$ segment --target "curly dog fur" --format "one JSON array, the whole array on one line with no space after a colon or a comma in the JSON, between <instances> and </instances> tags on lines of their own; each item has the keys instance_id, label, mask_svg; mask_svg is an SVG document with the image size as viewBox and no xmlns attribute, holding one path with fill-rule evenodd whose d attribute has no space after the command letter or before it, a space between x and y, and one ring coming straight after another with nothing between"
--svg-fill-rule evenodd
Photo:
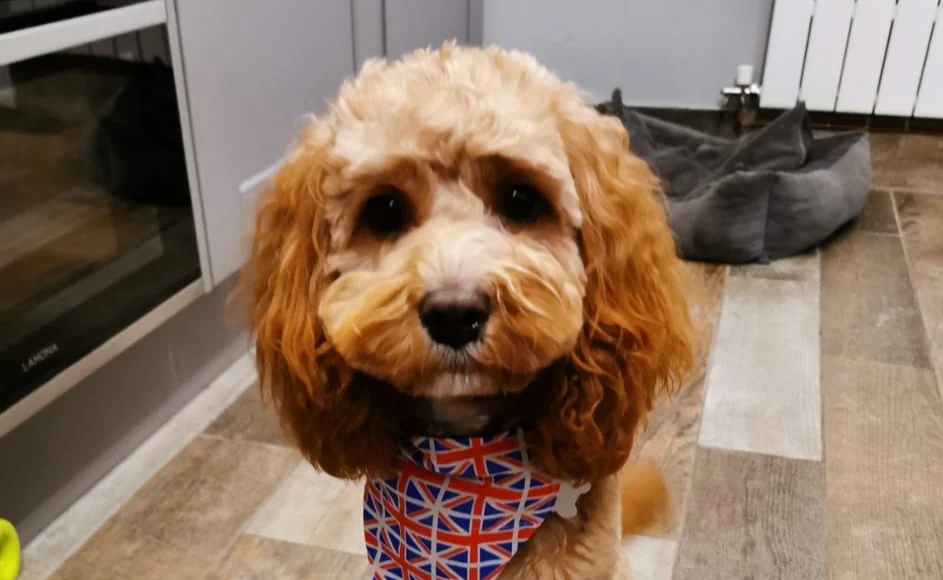
<instances>
[{"instance_id":1,"label":"curly dog fur","mask_svg":"<svg viewBox=\"0 0 943 580\"><path fill-rule=\"evenodd\" d=\"M562 82L525 53L446 45L437 50L419 50L396 62L370 61L357 78L344 84L328 115L310 118L260 205L242 285L249 302L261 388L272 400L287 434L316 468L349 479L388 473L397 454L396 442L411 434L464 435L483 433L522 424L532 427L532 455L539 469L559 479L594 483L573 520L550 517L504 571L502 579L617 577L621 513L630 529L646 525L666 501L662 480L636 465L626 478L626 511L621 511L619 473L629 456L634 435L659 390L676 386L691 363L690 322L677 271L675 251L654 176L646 164L628 151L628 135L618 120L599 115L572 84ZM450 300L482 299L491 311L479 339L456 350L434 342L417 314L431 294Z\"/></svg>"}]
</instances>

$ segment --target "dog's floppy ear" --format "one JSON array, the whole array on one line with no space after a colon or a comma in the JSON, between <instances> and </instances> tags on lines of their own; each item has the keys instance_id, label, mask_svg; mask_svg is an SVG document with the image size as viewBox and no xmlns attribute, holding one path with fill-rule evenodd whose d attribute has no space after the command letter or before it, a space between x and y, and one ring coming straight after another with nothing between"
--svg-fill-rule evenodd
<instances>
[{"instance_id":1,"label":"dog's floppy ear","mask_svg":"<svg viewBox=\"0 0 943 580\"><path fill-rule=\"evenodd\" d=\"M364 379L347 366L328 341L317 317L319 298L327 282L324 263L329 243L329 232L324 216L323 182L331 176L326 163L324 138L318 136L317 121L312 122L271 182L258 209L249 259L242 273L241 290L249 305L250 324L255 334L257 364L261 389L274 405L286 434L313 465L334 476L352 478L385 470L391 465L394 449L382 421L382 413L369 413L368 392Z\"/></svg>"},{"instance_id":2,"label":"dog's floppy ear","mask_svg":"<svg viewBox=\"0 0 943 580\"><path fill-rule=\"evenodd\" d=\"M584 302L584 325L564 374L554 382L552 409L535 433L534 459L553 474L573 480L594 480L619 470L629 456L636 427L651 407L657 391L678 384L692 363L690 317L676 268L677 262L672 234L668 228L657 181L645 162L628 151L628 135L617 119L603 116L586 106L575 107L559 119L570 167L580 198L584 220L578 237L588 277Z\"/></svg>"}]
</instances>

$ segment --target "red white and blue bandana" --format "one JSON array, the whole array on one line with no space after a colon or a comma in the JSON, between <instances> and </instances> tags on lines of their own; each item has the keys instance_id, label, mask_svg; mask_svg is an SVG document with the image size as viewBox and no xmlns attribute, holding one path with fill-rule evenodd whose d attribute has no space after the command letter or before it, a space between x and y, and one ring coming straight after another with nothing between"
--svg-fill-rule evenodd
<instances>
[{"instance_id":1,"label":"red white and blue bandana","mask_svg":"<svg viewBox=\"0 0 943 580\"><path fill-rule=\"evenodd\" d=\"M398 475L392 478L367 480L365 489L364 522L366 547L375 580L493 580L553 510L567 517L575 514L576 492L571 487L535 471L530 464L523 432L519 430L493 437L435 438L417 437L402 446L403 456L397 464Z\"/></svg>"}]
</instances>

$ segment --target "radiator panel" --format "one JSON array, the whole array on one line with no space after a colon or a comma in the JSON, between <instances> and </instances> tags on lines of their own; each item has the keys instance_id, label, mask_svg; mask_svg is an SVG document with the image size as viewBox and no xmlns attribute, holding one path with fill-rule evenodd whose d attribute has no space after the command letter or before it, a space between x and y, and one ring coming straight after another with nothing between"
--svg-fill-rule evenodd
<instances>
[{"instance_id":1,"label":"radiator panel","mask_svg":"<svg viewBox=\"0 0 943 580\"><path fill-rule=\"evenodd\" d=\"M763 78L760 106L766 108L790 108L802 99L811 111L943 118L943 29L934 34L935 22L943 22L943 8L939 0L775 0Z\"/></svg>"},{"instance_id":2,"label":"radiator panel","mask_svg":"<svg viewBox=\"0 0 943 580\"><path fill-rule=\"evenodd\" d=\"M885 60L884 69L875 107L875 113L880 115L909 116L913 114L932 28L937 9L937 0L901 0L898 5Z\"/></svg>"},{"instance_id":3,"label":"radiator panel","mask_svg":"<svg viewBox=\"0 0 943 580\"><path fill-rule=\"evenodd\" d=\"M937 18L927 57L914 114L916 117L933 118L943 118L943 4L937 12Z\"/></svg>"},{"instance_id":4,"label":"radiator panel","mask_svg":"<svg viewBox=\"0 0 943 580\"><path fill-rule=\"evenodd\" d=\"M896 0L858 0L855 9L841 81L836 110L843 112L869 114L873 112L887 45L896 7Z\"/></svg>"},{"instance_id":5,"label":"radiator panel","mask_svg":"<svg viewBox=\"0 0 943 580\"><path fill-rule=\"evenodd\" d=\"M795 105L799 95L799 87L814 0L780 0L775 2L772 23L768 43L760 106L768 108L789 108Z\"/></svg>"},{"instance_id":6,"label":"radiator panel","mask_svg":"<svg viewBox=\"0 0 943 580\"><path fill-rule=\"evenodd\" d=\"M810 110L823 111L833 111L835 107L852 16L855 6L855 0L817 0L806 53L800 96Z\"/></svg>"}]
</instances>

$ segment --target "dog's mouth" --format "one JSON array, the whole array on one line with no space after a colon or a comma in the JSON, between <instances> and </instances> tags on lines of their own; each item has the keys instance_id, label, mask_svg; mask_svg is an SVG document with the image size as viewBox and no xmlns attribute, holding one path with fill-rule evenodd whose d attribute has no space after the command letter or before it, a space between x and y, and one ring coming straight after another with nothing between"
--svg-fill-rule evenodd
<instances>
[{"instance_id":1,"label":"dog's mouth","mask_svg":"<svg viewBox=\"0 0 943 580\"><path fill-rule=\"evenodd\" d=\"M409 389L409 394L434 399L457 397L473 397L510 394L524 390L533 379L533 375L515 375L510 373L485 369L478 367L465 370L455 370L447 369L432 375L420 377Z\"/></svg>"},{"instance_id":2,"label":"dog's mouth","mask_svg":"<svg viewBox=\"0 0 943 580\"><path fill-rule=\"evenodd\" d=\"M440 373L449 374L479 374L484 371L483 366L473 358L471 349L467 349L456 351L449 349L439 349L437 355L440 361L438 365Z\"/></svg>"},{"instance_id":3,"label":"dog's mouth","mask_svg":"<svg viewBox=\"0 0 943 580\"><path fill-rule=\"evenodd\" d=\"M529 377L515 377L498 382L486 371L463 373L443 372L420 380L408 394L389 385L402 399L398 403L399 408L408 409L402 426L409 435L444 436L478 436L499 433L513 428L533 425L545 413L549 399L548 391L551 381L556 380L560 365L556 364Z\"/></svg>"},{"instance_id":4,"label":"dog's mouth","mask_svg":"<svg viewBox=\"0 0 943 580\"><path fill-rule=\"evenodd\" d=\"M458 351L436 351L434 361L423 369L420 374L412 376L388 377L385 372L372 373L372 369L385 371L385 365L371 365L357 369L362 372L392 385L404 395L434 399L457 397L475 397L510 394L524 390L540 371L522 373L503 368L487 366L476 360L472 349Z\"/></svg>"}]
</instances>

